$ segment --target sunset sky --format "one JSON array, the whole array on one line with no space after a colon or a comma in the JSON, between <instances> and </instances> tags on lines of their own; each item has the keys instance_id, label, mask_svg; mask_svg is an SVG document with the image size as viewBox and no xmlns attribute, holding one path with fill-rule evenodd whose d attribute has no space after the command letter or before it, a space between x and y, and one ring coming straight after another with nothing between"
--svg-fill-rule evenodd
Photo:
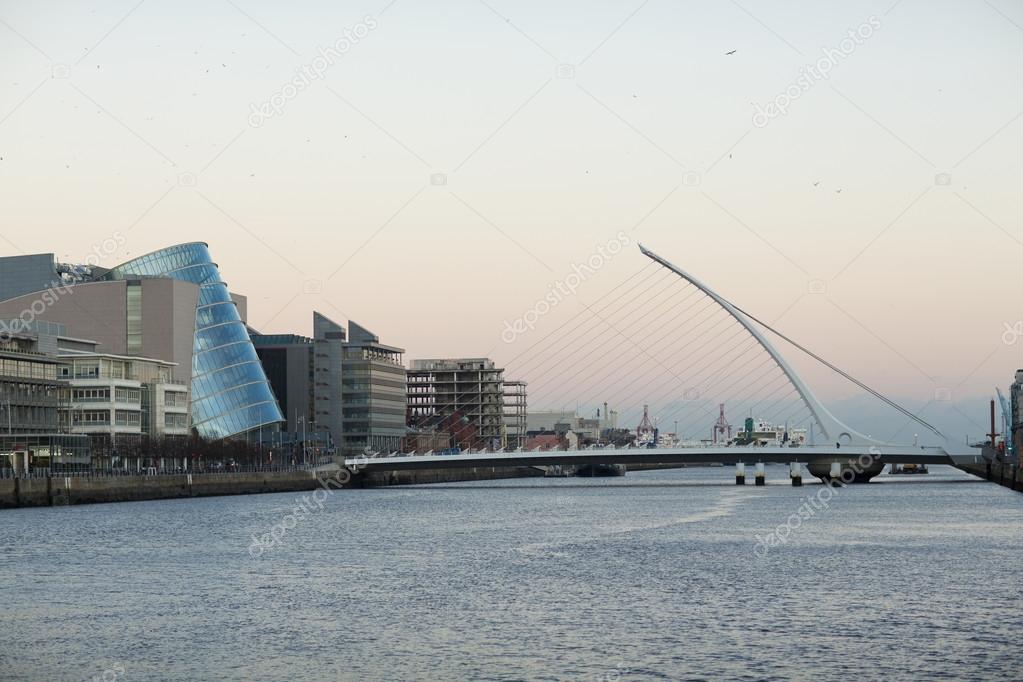
<instances>
[{"instance_id":1,"label":"sunset sky","mask_svg":"<svg viewBox=\"0 0 1023 682\"><path fill-rule=\"evenodd\" d=\"M1007 0L836 2L520 2L471 0L285 3L251 0L52 3L1 1L0 13L0 254L55 252L62 261L82 262L95 252L106 267L176 242L206 240L231 288L249 297L249 323L262 331L310 334L313 309L341 321L352 318L415 357L491 356L515 378L540 382L519 355L648 264L635 245L639 241L879 390L919 407L934 401L977 409L1023 365L1023 339L1006 332L1023 319L1019 298L1023 235L1023 5ZM502 331L620 232L630 243L511 344ZM826 401L857 401L855 388L781 347ZM616 382L610 381L597 396L568 382L532 409L615 402ZM781 96L787 113L753 119ZM126 242L108 254L101 244L117 232ZM594 361L612 366L628 344ZM805 69L830 59L826 79ZM585 313L594 334L607 334L600 320ZM967 415L984 427L985 413Z\"/></svg>"}]
</instances>

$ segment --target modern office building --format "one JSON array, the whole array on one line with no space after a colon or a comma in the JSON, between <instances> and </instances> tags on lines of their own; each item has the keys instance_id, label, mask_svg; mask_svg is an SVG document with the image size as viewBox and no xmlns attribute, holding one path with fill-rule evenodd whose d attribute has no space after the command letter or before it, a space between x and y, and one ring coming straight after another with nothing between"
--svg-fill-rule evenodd
<instances>
[{"instance_id":1,"label":"modern office building","mask_svg":"<svg viewBox=\"0 0 1023 682\"><path fill-rule=\"evenodd\" d=\"M190 394L189 429L205 439L239 438L270 442L285 421L243 322L245 298L230 293L204 243L187 243L156 251L108 270L57 263L51 254L0 258L0 320L55 323L65 327L69 337L95 341L95 352L121 356L141 357L172 363L172 377L186 386Z\"/></svg>"},{"instance_id":2,"label":"modern office building","mask_svg":"<svg viewBox=\"0 0 1023 682\"><path fill-rule=\"evenodd\" d=\"M304 426L311 430L316 420L314 410L314 342L312 338L295 334L262 334L250 329L250 337L272 389L286 420L286 432L299 433Z\"/></svg>"},{"instance_id":3,"label":"modern office building","mask_svg":"<svg viewBox=\"0 0 1023 682\"><path fill-rule=\"evenodd\" d=\"M294 434L314 431L327 436L334 450L348 454L399 450L406 432L406 380L402 357L403 349L380 343L379 336L351 320L347 328L318 312L313 313L313 338L292 334L262 334L250 329L250 336L287 420L287 431Z\"/></svg>"},{"instance_id":4,"label":"modern office building","mask_svg":"<svg viewBox=\"0 0 1023 682\"><path fill-rule=\"evenodd\" d=\"M522 402L506 409L504 369L496 367L494 362L487 358L463 358L459 359L433 359L413 360L408 373L408 425L417 430L444 429L452 432L453 446L497 449L509 447L506 411L514 412L516 424L519 419L516 412L525 410L524 384L519 387L509 380L511 397ZM514 394L522 388L521 399Z\"/></svg>"},{"instance_id":5,"label":"modern office building","mask_svg":"<svg viewBox=\"0 0 1023 682\"><path fill-rule=\"evenodd\" d=\"M353 454L368 450L378 452L392 452L400 450L406 431L406 372L402 359L404 349L381 344L378 336L353 321L349 321L348 338L343 347L341 371L342 385L341 399L342 415L342 446L345 452Z\"/></svg>"},{"instance_id":6,"label":"modern office building","mask_svg":"<svg viewBox=\"0 0 1023 682\"><path fill-rule=\"evenodd\" d=\"M57 431L57 417L61 383L58 379L58 368L62 365L57 359L39 352L34 337L18 333L0 342L0 429L10 433L53 433Z\"/></svg>"},{"instance_id":7,"label":"modern office building","mask_svg":"<svg viewBox=\"0 0 1023 682\"><path fill-rule=\"evenodd\" d=\"M62 352L59 377L66 381L60 407L59 423L62 431L89 434L94 458L105 460L119 454L137 455L150 438L185 438L188 434L188 387L172 378L173 363L132 356L120 356L91 352Z\"/></svg>"},{"instance_id":8,"label":"modern office building","mask_svg":"<svg viewBox=\"0 0 1023 682\"><path fill-rule=\"evenodd\" d=\"M328 432L334 444L341 445L343 436L342 421L342 383L341 378L343 349L346 338L346 332L342 326L318 312L313 313L313 370L313 403L314 419L318 429Z\"/></svg>"},{"instance_id":9,"label":"modern office building","mask_svg":"<svg viewBox=\"0 0 1023 682\"><path fill-rule=\"evenodd\" d=\"M89 446L87 438L60 433L58 414L63 383L58 377L62 363L54 357L38 351L38 339L28 334L6 334L0 341L0 468L22 472L35 468L63 469L89 465Z\"/></svg>"}]
</instances>

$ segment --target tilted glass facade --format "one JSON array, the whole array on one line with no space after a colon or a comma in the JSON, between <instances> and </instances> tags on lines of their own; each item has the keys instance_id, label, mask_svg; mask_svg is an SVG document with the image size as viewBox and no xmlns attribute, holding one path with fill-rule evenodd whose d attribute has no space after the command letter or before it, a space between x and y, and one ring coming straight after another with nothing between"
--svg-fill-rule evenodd
<instances>
[{"instance_id":1,"label":"tilted glass facade","mask_svg":"<svg viewBox=\"0 0 1023 682\"><path fill-rule=\"evenodd\" d=\"M134 276L160 276L196 283L200 288L196 311L192 361L192 426L201 437L212 439L231 437L284 420L258 357L225 283L221 279L217 265L211 260L206 243L188 243L174 246L146 255L118 266L103 275L104 280L130 280Z\"/></svg>"}]
</instances>

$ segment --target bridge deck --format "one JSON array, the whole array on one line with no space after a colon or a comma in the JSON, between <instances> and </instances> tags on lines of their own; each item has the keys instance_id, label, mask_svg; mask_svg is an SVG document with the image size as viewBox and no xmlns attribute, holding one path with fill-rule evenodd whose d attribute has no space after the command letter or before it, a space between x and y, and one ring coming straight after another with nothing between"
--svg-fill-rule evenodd
<instances>
[{"instance_id":1,"label":"bridge deck","mask_svg":"<svg viewBox=\"0 0 1023 682\"><path fill-rule=\"evenodd\" d=\"M599 464L678 464L691 463L754 464L758 462L777 463L855 460L860 457L870 457L882 463L953 464L963 456L973 459L974 454L952 456L942 448L902 446L883 447L869 446L830 446L784 447L757 447L659 448L594 449L567 451L477 453L452 455L413 455L362 457L345 459L345 466L364 471L387 471L476 467L506 467Z\"/></svg>"}]
</instances>

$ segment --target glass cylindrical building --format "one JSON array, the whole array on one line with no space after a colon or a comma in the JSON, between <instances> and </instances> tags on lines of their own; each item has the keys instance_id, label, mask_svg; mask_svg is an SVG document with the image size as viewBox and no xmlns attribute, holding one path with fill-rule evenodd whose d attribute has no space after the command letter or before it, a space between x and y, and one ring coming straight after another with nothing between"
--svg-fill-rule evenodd
<instances>
[{"instance_id":1,"label":"glass cylindrical building","mask_svg":"<svg viewBox=\"0 0 1023 682\"><path fill-rule=\"evenodd\" d=\"M195 242L168 247L121 264L102 275L102 279L125 280L135 277L165 277L191 282L200 287L196 309L191 378L191 426L200 436L210 439L227 438L260 431L265 427L277 427L284 419L244 324L216 265L211 259L206 243Z\"/></svg>"}]
</instances>

